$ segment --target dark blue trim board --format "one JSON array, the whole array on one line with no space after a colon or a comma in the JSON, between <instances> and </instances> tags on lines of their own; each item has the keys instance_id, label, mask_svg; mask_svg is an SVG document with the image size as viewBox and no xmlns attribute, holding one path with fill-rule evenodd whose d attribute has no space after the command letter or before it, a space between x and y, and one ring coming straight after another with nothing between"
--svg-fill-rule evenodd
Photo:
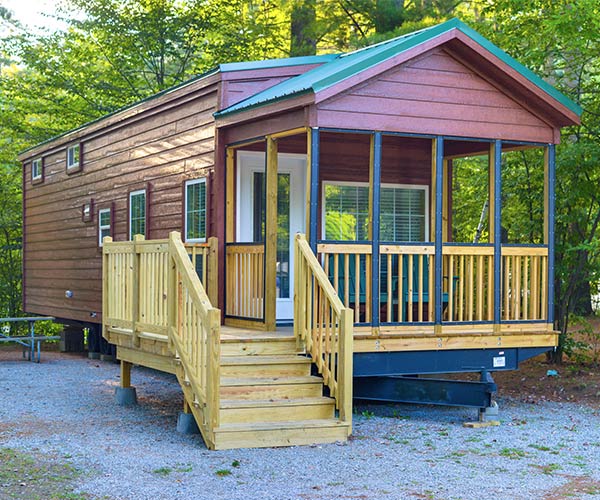
<instances>
[{"instance_id":1,"label":"dark blue trim board","mask_svg":"<svg viewBox=\"0 0 600 500\"><path fill-rule=\"evenodd\" d=\"M317 222L319 191L319 166L320 144L320 133L318 128L311 128L311 153L310 158L311 162L310 169L310 201L309 224L309 243L312 250L316 255L317 247L317 229L318 225Z\"/></svg>"},{"instance_id":2,"label":"dark blue trim board","mask_svg":"<svg viewBox=\"0 0 600 500\"><path fill-rule=\"evenodd\" d=\"M380 318L379 314L380 308L380 279L379 275L380 267L379 263L380 249L379 239L380 237L380 200L381 178L382 137L381 132L376 132L372 135L373 147L373 159L372 166L373 170L372 175L373 182L372 205L373 214L372 215L372 255L371 259L372 269L372 291L371 295L372 303L371 310L373 326L378 327L380 324Z\"/></svg>"},{"instance_id":3,"label":"dark blue trim board","mask_svg":"<svg viewBox=\"0 0 600 500\"><path fill-rule=\"evenodd\" d=\"M434 279L435 293L435 325L441 325L442 321L443 305L442 303L443 293L442 289L443 283L442 252L443 252L443 192L444 188L443 181L443 171L444 163L443 159L444 139L442 136L438 136L434 139L435 143L435 177L436 181L435 186L435 263L435 275Z\"/></svg>"},{"instance_id":4,"label":"dark blue trim board","mask_svg":"<svg viewBox=\"0 0 600 500\"><path fill-rule=\"evenodd\" d=\"M555 169L556 165L555 144L548 144L548 165L547 169L548 181L548 204L548 213L546 214L548 227L548 318L548 323L554 324L554 278L555 244L554 240L555 234L555 190L556 180Z\"/></svg>"},{"instance_id":5,"label":"dark blue trim board","mask_svg":"<svg viewBox=\"0 0 600 500\"><path fill-rule=\"evenodd\" d=\"M501 178L502 142L497 139L494 144L494 164L493 168L494 190L494 279L494 324L500 324L501 320L501 255L502 251L501 236L501 222L502 218L501 189L502 185Z\"/></svg>"}]
</instances>

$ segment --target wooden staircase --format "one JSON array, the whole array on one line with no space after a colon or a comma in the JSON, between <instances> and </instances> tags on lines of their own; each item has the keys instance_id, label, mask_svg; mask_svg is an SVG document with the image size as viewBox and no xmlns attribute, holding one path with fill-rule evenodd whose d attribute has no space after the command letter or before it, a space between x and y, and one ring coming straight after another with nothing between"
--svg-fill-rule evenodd
<instances>
[{"instance_id":1,"label":"wooden staircase","mask_svg":"<svg viewBox=\"0 0 600 500\"><path fill-rule=\"evenodd\" d=\"M137 236L132 242L114 242L105 237L103 249L103 336L119 346L118 355L122 362L122 387L128 387L131 363L175 373L184 393L185 409L193 414L208 448L215 449L286 446L332 442L346 439L351 432L352 412L352 311L344 307L305 239L297 236L296 249L298 256L294 330L270 332L233 329L221 325L221 311L214 307L195 266L196 259L202 258L203 281L214 284L217 261L214 242L189 252L178 233L172 232L167 240L146 241ZM216 296L215 286L208 286Z\"/></svg>"},{"instance_id":2,"label":"wooden staircase","mask_svg":"<svg viewBox=\"0 0 600 500\"><path fill-rule=\"evenodd\" d=\"M295 337L287 336L265 336L258 332L250 332L255 338L225 338L221 342L219 426L212 431L214 449L225 449L245 447L268 447L302 445L346 440L349 432L349 425L339 420L335 414L335 399L324 396L323 377L311 375L311 361L302 350L297 350Z\"/></svg>"}]
</instances>

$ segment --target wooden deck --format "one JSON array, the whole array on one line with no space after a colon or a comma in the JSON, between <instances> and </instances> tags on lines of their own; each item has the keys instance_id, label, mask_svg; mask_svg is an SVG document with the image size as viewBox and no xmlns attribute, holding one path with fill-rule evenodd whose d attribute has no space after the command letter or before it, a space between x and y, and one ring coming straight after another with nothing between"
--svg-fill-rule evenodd
<instances>
[{"instance_id":1,"label":"wooden deck","mask_svg":"<svg viewBox=\"0 0 600 500\"><path fill-rule=\"evenodd\" d=\"M260 330L221 324L221 311L213 307L202 283L215 283L206 272L198 274L193 262L197 256L186 249L176 232L166 241L106 242L104 248L104 337L118 347L117 356L122 362L122 383L128 383L130 366L140 365L176 374L185 396L184 410L193 413L207 446L211 449L284 446L330 442L347 439L352 427L353 358L355 353L413 351L431 351L555 346L557 338L549 323L541 321L490 323L458 322L366 325L353 324L354 312L343 303L325 271L302 236L296 238L297 261L296 266L294 326ZM209 247L201 249L202 269L211 269Z\"/></svg>"}]
</instances>

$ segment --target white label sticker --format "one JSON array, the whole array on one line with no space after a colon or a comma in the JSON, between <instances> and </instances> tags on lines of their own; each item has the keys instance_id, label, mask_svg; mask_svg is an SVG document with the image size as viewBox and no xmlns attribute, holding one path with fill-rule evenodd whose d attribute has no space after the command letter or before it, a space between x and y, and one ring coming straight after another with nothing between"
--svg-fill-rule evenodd
<instances>
[{"instance_id":1,"label":"white label sticker","mask_svg":"<svg viewBox=\"0 0 600 500\"><path fill-rule=\"evenodd\" d=\"M505 357L503 356L499 356L501 357L494 357L493 360L493 367L496 368L505 367L506 365Z\"/></svg>"}]
</instances>

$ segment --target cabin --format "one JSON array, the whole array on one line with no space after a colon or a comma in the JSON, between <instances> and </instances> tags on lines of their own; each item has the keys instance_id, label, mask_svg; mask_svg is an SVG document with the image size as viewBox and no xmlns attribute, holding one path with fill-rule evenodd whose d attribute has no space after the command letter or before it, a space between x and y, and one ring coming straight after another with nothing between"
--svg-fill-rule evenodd
<instances>
[{"instance_id":1,"label":"cabin","mask_svg":"<svg viewBox=\"0 0 600 500\"><path fill-rule=\"evenodd\" d=\"M120 403L134 402L130 366L141 365L176 374L184 394L183 422L194 419L209 449L307 444L343 440L352 432L352 398L462 404L486 411L494 388L490 372L517 369L520 362L558 345L553 323L555 147L562 127L580 124L581 108L458 19L453 20L353 52L221 65L205 74L23 152L24 224L24 311L53 316L87 331L90 350L100 349L100 336L115 347L121 367ZM540 194L529 208L540 224L535 232L507 228L505 217L520 206L519 196L507 196L504 171L525 155L533 155L537 174L527 178L528 191ZM465 237L456 227L472 202L477 203L478 235ZM459 174L476 159L481 178L474 193L463 193ZM481 383L436 379L434 374L480 372Z\"/></svg>"}]
</instances>

